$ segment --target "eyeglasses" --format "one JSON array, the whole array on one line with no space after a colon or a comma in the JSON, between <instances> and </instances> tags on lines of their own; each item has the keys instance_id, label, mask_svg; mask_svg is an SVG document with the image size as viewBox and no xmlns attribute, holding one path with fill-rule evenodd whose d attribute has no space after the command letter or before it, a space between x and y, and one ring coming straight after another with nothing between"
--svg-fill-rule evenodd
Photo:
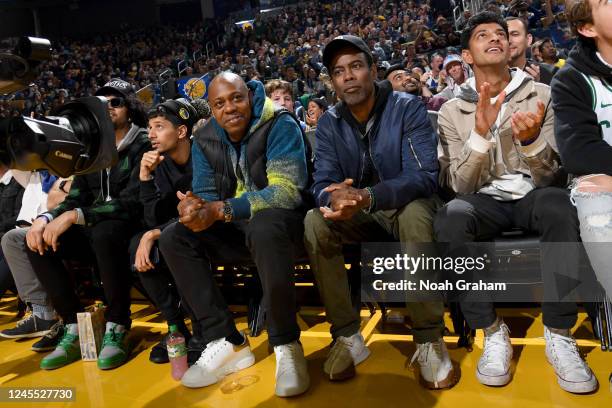
<instances>
[{"instance_id":1,"label":"eyeglasses","mask_svg":"<svg viewBox=\"0 0 612 408\"><path fill-rule=\"evenodd\" d=\"M125 104L126 102L124 98L120 97L115 97L113 98L108 100L109 106L113 108L119 108L125 106Z\"/></svg>"}]
</instances>

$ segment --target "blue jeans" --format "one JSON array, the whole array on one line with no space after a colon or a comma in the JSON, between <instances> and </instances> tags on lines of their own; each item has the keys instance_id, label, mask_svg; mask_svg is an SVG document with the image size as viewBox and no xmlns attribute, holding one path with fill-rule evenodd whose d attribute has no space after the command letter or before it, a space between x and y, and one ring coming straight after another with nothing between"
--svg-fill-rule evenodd
<instances>
[{"instance_id":1,"label":"blue jeans","mask_svg":"<svg viewBox=\"0 0 612 408\"><path fill-rule=\"evenodd\" d=\"M571 192L571 197L572 201L576 207L580 224L580 234L590 261L598 280L606 292L608 297L612 297L612 192L579 192L577 186L580 179L574 183Z\"/></svg>"}]
</instances>

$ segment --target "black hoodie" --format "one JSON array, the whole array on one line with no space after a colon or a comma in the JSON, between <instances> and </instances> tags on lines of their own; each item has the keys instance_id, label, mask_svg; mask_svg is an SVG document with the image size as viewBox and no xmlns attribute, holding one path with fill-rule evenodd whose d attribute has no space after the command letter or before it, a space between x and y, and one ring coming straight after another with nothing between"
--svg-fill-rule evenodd
<instances>
[{"instance_id":1,"label":"black hoodie","mask_svg":"<svg viewBox=\"0 0 612 408\"><path fill-rule=\"evenodd\" d=\"M612 175L612 146L603 139L602 129L597 116L593 108L594 99L587 81L582 74L593 77L597 77L601 80L612 84L612 69L604 64L596 54L596 47L591 43L580 39L571 51L564 67L560 69L551 82L553 106L555 114L555 135L562 161L566 171L574 175L603 174Z\"/></svg>"},{"instance_id":2,"label":"black hoodie","mask_svg":"<svg viewBox=\"0 0 612 408\"><path fill-rule=\"evenodd\" d=\"M178 165L168 155L155 170L153 180L141 182L140 187L140 200L144 207L144 218L147 228L153 228L158 227L162 229L172 220L178 217L178 212L177 207L179 203L176 193L178 191L184 192L191 190L192 172L192 168L191 155L186 165Z\"/></svg>"},{"instance_id":3,"label":"black hoodie","mask_svg":"<svg viewBox=\"0 0 612 408\"><path fill-rule=\"evenodd\" d=\"M136 226L140 226L143 210L139 198L140 183L139 178L140 161L144 152L149 151L151 147L147 134L147 130L133 124L124 139L125 143L118 146L118 160L116 164L108 169L88 174L75 176L68 195L61 204L47 213L54 219L66 211L80 208L84 216L85 226L91 227L102 221L110 219L127 221L132 223Z\"/></svg>"},{"instance_id":4,"label":"black hoodie","mask_svg":"<svg viewBox=\"0 0 612 408\"><path fill-rule=\"evenodd\" d=\"M391 84L387 79L374 84L375 92L375 100L374 105L369 115L368 120L364 123L359 123L352 114L346 104L342 101L337 104L337 109L341 116L353 129L357 131L359 143L362 149L360 154L363 159L363 168L361 180L356 180L356 188L362 188L368 186L374 186L381 180L376 170L371 154L369 144L370 140L369 136L370 132L377 132L380 125L380 121L381 115L393 90Z\"/></svg>"}]
</instances>

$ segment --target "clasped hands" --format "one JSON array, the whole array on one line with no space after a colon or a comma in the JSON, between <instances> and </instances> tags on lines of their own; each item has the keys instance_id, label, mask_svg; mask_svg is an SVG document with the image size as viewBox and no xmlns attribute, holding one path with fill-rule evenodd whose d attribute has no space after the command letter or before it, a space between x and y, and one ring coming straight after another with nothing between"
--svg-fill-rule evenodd
<instances>
[{"instance_id":1,"label":"clasped hands","mask_svg":"<svg viewBox=\"0 0 612 408\"><path fill-rule=\"evenodd\" d=\"M340 183L333 183L323 190L330 193L330 207L320 207L320 210L325 218L334 221L349 220L359 211L365 208L369 208L371 204L371 200L370 193L365 189L357 189L352 187L353 179L346 179Z\"/></svg>"},{"instance_id":2,"label":"clasped hands","mask_svg":"<svg viewBox=\"0 0 612 408\"><path fill-rule=\"evenodd\" d=\"M199 232L208 229L215 221L224 220L223 207L223 201L217 201L209 202L195 195L190 190L184 194L180 191L176 193L180 201L178 205L179 221L183 225L194 232Z\"/></svg>"}]
</instances>

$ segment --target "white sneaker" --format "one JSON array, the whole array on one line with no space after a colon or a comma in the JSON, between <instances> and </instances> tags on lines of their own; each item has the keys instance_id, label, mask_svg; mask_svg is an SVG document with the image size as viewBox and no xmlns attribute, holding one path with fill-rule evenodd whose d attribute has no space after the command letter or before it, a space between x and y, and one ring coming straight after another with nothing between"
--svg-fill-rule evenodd
<instances>
[{"instance_id":1,"label":"white sneaker","mask_svg":"<svg viewBox=\"0 0 612 408\"><path fill-rule=\"evenodd\" d=\"M477 378L482 384L492 386L502 386L508 384L511 378L511 374L510 369L513 352L509 336L509 330L507 325L502 321L497 329L493 330L485 330L484 348L483 353L478 363L477 370Z\"/></svg>"},{"instance_id":2,"label":"white sneaker","mask_svg":"<svg viewBox=\"0 0 612 408\"><path fill-rule=\"evenodd\" d=\"M274 351L276 356L276 368L275 377L276 381L275 394L281 397L289 397L298 395L304 393L309 388L310 380L307 365L302 346L299 342L295 341L291 343L274 347Z\"/></svg>"},{"instance_id":3,"label":"white sneaker","mask_svg":"<svg viewBox=\"0 0 612 408\"><path fill-rule=\"evenodd\" d=\"M359 332L349 337L340 336L335 341L324 364L324 371L332 381L338 381L347 379L355 376L355 367L366 359L371 354L365 343L363 337Z\"/></svg>"},{"instance_id":4,"label":"white sneaker","mask_svg":"<svg viewBox=\"0 0 612 408\"><path fill-rule=\"evenodd\" d=\"M188 387L195 388L204 387L215 383L225 376L249 367L253 365L255 361L255 357L250 349L248 339L245 335L245 340L242 345L236 346L223 338L209 342L206 347L202 352L200 358L186 371L181 380L182 384Z\"/></svg>"},{"instance_id":5,"label":"white sneaker","mask_svg":"<svg viewBox=\"0 0 612 408\"><path fill-rule=\"evenodd\" d=\"M458 379L455 374L453 366L443 339L441 338L436 341L422 344L417 344L417 348L411 360L411 366L417 359L420 367L420 381L423 386L429 389L435 389L450 388L456 384Z\"/></svg>"},{"instance_id":6,"label":"white sneaker","mask_svg":"<svg viewBox=\"0 0 612 408\"><path fill-rule=\"evenodd\" d=\"M549 328L545 326L546 352L547 359L554 369L557 376L558 382L561 388L571 393L588 393L596 390L598 383L596 378L586 362L579 353L575 339L571 336L566 336L554 333Z\"/></svg>"}]
</instances>

